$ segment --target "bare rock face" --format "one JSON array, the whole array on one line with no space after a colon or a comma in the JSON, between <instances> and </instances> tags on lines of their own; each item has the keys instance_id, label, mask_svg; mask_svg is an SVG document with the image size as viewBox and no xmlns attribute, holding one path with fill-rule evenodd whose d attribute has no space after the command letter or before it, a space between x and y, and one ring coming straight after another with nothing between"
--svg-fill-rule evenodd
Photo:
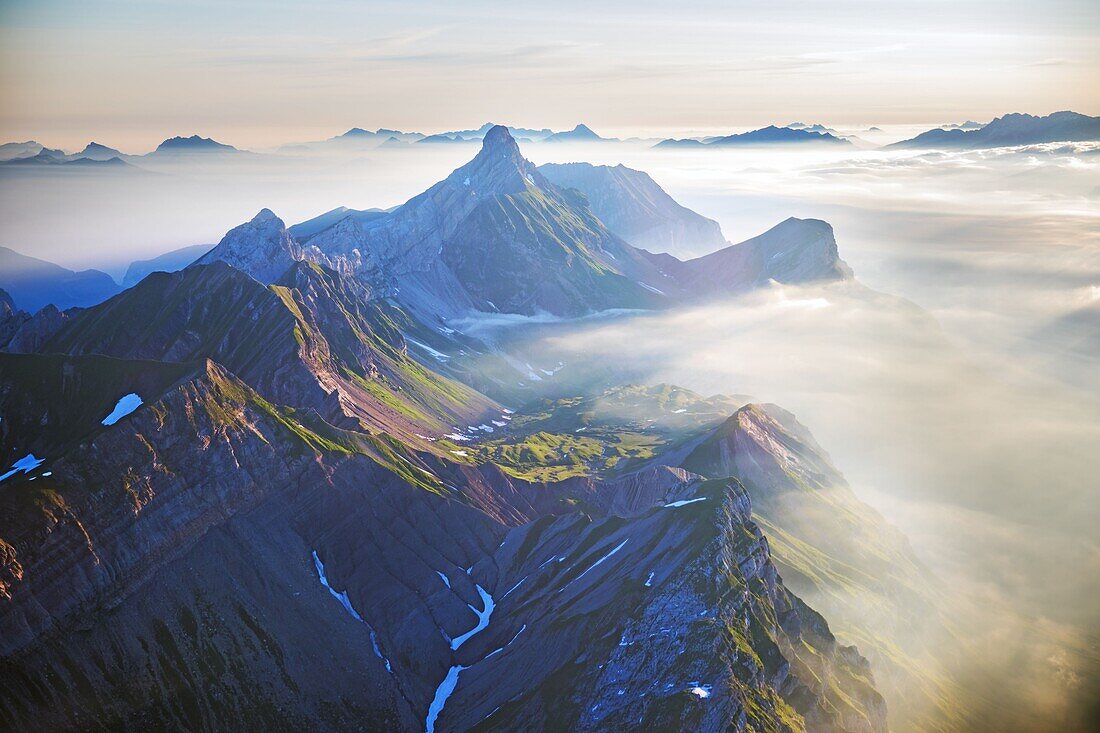
<instances>
[{"instance_id":1,"label":"bare rock face","mask_svg":"<svg viewBox=\"0 0 1100 733\"><path fill-rule=\"evenodd\" d=\"M0 349L12 353L31 353L39 350L46 341L74 314L80 311L77 307L64 312L49 303L32 315L17 308L7 292L0 288Z\"/></svg>"},{"instance_id":2,"label":"bare rock face","mask_svg":"<svg viewBox=\"0 0 1100 733\"><path fill-rule=\"evenodd\" d=\"M197 260L195 264L209 264L219 261L225 262L248 274L265 285L275 282L294 262L303 259L302 250L288 231L283 221L268 209L262 209L252 220L229 231L218 245Z\"/></svg>"}]
</instances>

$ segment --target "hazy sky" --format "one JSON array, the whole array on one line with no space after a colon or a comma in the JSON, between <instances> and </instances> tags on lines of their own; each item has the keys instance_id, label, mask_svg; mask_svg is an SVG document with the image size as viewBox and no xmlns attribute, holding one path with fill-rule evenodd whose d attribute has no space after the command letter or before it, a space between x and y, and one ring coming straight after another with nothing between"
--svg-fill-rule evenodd
<instances>
[{"instance_id":1,"label":"hazy sky","mask_svg":"<svg viewBox=\"0 0 1100 733\"><path fill-rule=\"evenodd\" d=\"M798 120L836 124L984 120L1011 110L1041 113L1064 109L1100 114L1100 4L1094 0L834 0L830 2L695 0L673 4L661 2L441 2L203 0L0 0L0 140L35 139L50 146L79 147L91 139L136 153L151 148L167 135L199 133L246 147L327 137L353 126L439 131L494 121L559 129L583 120L599 131L616 134L705 131Z\"/></svg>"}]
</instances>

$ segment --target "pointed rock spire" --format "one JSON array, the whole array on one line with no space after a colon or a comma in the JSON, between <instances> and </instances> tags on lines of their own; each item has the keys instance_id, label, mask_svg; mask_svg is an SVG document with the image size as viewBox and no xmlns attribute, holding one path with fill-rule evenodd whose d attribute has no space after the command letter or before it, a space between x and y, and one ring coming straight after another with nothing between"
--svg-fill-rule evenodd
<instances>
[{"instance_id":1,"label":"pointed rock spire","mask_svg":"<svg viewBox=\"0 0 1100 733\"><path fill-rule=\"evenodd\" d=\"M522 192L528 185L534 185L543 181L535 166L524 158L517 143L505 125L494 125L484 136L481 150L469 163L456 170L448 180L482 196Z\"/></svg>"},{"instance_id":2,"label":"pointed rock spire","mask_svg":"<svg viewBox=\"0 0 1100 733\"><path fill-rule=\"evenodd\" d=\"M247 273L261 282L268 284L275 282L296 261L302 259L303 255L301 247L288 232L284 222L269 209L264 208L248 222L230 230L216 247L198 260L194 264L209 264L215 261L223 261Z\"/></svg>"},{"instance_id":3,"label":"pointed rock spire","mask_svg":"<svg viewBox=\"0 0 1100 733\"><path fill-rule=\"evenodd\" d=\"M278 220L280 225L283 225L282 220L274 214L274 212L267 208L263 208L251 219L250 223L254 224L258 224L274 220Z\"/></svg>"}]
</instances>

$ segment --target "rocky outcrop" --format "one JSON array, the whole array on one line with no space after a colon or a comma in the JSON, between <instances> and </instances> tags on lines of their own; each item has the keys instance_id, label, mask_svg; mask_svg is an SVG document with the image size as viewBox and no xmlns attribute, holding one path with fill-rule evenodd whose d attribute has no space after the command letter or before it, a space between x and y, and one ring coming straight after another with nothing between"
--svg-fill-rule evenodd
<instances>
[{"instance_id":1,"label":"rocky outcrop","mask_svg":"<svg viewBox=\"0 0 1100 733\"><path fill-rule=\"evenodd\" d=\"M859 499L813 436L792 414L773 404L748 404L694 445L681 464L686 468L709 477L733 476L743 483L752 497L754 513L770 538L776 561L789 587L825 613L841 636L857 640L874 665L878 687L887 698L893 716L910 730L958 730L973 724L961 718L958 687L949 677L950 660L944 655L945 639L952 638L951 621L944 614L943 590L917 557L904 536L873 509Z\"/></svg>"},{"instance_id":2,"label":"rocky outcrop","mask_svg":"<svg viewBox=\"0 0 1100 733\"><path fill-rule=\"evenodd\" d=\"M0 314L0 350L12 353L32 353L40 350L51 337L64 326L67 321L82 309L73 308L63 312L52 305L46 305L32 316L23 311L6 310L6 314Z\"/></svg>"},{"instance_id":3,"label":"rocky outcrop","mask_svg":"<svg viewBox=\"0 0 1100 733\"><path fill-rule=\"evenodd\" d=\"M283 221L268 209L262 209L252 220L229 231L218 245L195 261L195 265L206 265L220 261L225 262L265 284L272 284L284 274L293 263L303 258L302 250L288 231Z\"/></svg>"}]
</instances>

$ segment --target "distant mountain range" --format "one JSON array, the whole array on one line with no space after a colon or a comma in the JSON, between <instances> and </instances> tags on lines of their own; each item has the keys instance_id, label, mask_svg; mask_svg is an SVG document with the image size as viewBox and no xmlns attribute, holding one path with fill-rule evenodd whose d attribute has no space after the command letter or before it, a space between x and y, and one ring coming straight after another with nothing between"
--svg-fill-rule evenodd
<instances>
[{"instance_id":1,"label":"distant mountain range","mask_svg":"<svg viewBox=\"0 0 1100 733\"><path fill-rule=\"evenodd\" d=\"M1100 117L1093 117L1064 110L1042 117L1016 113L997 118L985 125L975 127L976 123L966 123L960 127L934 129L922 133L914 138L887 146L893 148L936 148L975 149L1026 145L1057 142L1091 141L1100 140Z\"/></svg>"},{"instance_id":2,"label":"distant mountain range","mask_svg":"<svg viewBox=\"0 0 1100 733\"><path fill-rule=\"evenodd\" d=\"M137 170L118 156L102 157L88 157L83 155L69 156L62 152L43 148L37 154L0 161L0 166L8 169L49 167L55 169L92 168L103 171L112 170Z\"/></svg>"},{"instance_id":3,"label":"distant mountain range","mask_svg":"<svg viewBox=\"0 0 1100 733\"><path fill-rule=\"evenodd\" d=\"M1100 118L1064 111L1041 117L1017 113L1006 115L986 124L971 121L943 126L888 146L894 148L944 147L961 149L1034 144L1047 142L1100 140ZM677 148L779 146L806 144L841 147L850 146L865 149L876 147L869 142L818 123L793 122L785 126L772 125L747 132L727 135L687 138L668 138L654 142L637 138L622 141L616 138L602 137L584 123L564 131L515 127L506 127L513 138L520 142L557 143L628 143L651 144L662 149ZM78 167L88 166L93 161L121 168L121 163L140 166L143 161L168 165L188 160L220 160L217 155L257 154L199 135L167 138L151 154L131 155L93 141L78 153L70 154L58 149L49 149L34 140L0 144L0 165L40 167L75 162ZM377 149L401 149L414 144L445 144L472 145L480 143L494 124L486 123L480 127L429 134L385 128L372 130L356 127L326 140L282 145L277 152L292 154L329 151L340 152ZM868 132L880 132L879 128L871 127Z\"/></svg>"},{"instance_id":4,"label":"distant mountain range","mask_svg":"<svg viewBox=\"0 0 1100 733\"><path fill-rule=\"evenodd\" d=\"M296 238L301 239L307 238L336 224L342 220L349 218L361 224L365 224L372 220L385 216L388 212L381 209L356 210L341 206L306 221L289 227L288 231Z\"/></svg>"},{"instance_id":5,"label":"distant mountain range","mask_svg":"<svg viewBox=\"0 0 1100 733\"><path fill-rule=\"evenodd\" d=\"M669 139L663 140L654 146L659 148L712 146L712 147L757 146L800 144L851 145L848 141L837 136L830 132L824 132L809 128L778 127L773 125L748 132L704 139Z\"/></svg>"},{"instance_id":6,"label":"distant mountain range","mask_svg":"<svg viewBox=\"0 0 1100 733\"><path fill-rule=\"evenodd\" d=\"M123 153L116 149L105 146L95 142L90 142L83 150L76 154L76 157L102 161L114 158L120 158L125 157Z\"/></svg>"},{"instance_id":7,"label":"distant mountain range","mask_svg":"<svg viewBox=\"0 0 1100 733\"><path fill-rule=\"evenodd\" d=\"M373 131L360 128L352 128L343 134L324 141L286 145L281 147L280 151L292 153L313 150L352 148L398 148L414 143L433 144L464 144L479 143L490 129L497 125L486 123L479 128L449 131L431 134L427 134L382 128ZM604 140L585 125L581 124L569 131L555 132L549 128L539 129L508 127L510 134L520 142L560 142L564 141L587 142Z\"/></svg>"},{"instance_id":8,"label":"distant mountain range","mask_svg":"<svg viewBox=\"0 0 1100 733\"><path fill-rule=\"evenodd\" d=\"M607 140L597 134L587 126L583 124L578 124L575 128L569 131L558 132L544 138L544 142L597 142Z\"/></svg>"},{"instance_id":9,"label":"distant mountain range","mask_svg":"<svg viewBox=\"0 0 1100 733\"><path fill-rule=\"evenodd\" d=\"M44 148L44 146L34 141L28 141L24 142L13 142L0 144L0 162L14 159L34 156L40 153Z\"/></svg>"}]
</instances>

